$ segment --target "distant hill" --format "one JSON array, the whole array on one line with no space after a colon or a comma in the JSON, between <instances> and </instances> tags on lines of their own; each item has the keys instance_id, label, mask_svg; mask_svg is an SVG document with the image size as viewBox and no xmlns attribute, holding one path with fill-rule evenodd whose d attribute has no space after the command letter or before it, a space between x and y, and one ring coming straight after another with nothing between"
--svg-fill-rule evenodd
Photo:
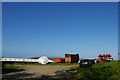
<instances>
[{"instance_id":1,"label":"distant hill","mask_svg":"<svg viewBox=\"0 0 120 80\"><path fill-rule=\"evenodd\" d=\"M29 58L32 59L39 59L41 57L31 57L33 58Z\"/></svg>"}]
</instances>

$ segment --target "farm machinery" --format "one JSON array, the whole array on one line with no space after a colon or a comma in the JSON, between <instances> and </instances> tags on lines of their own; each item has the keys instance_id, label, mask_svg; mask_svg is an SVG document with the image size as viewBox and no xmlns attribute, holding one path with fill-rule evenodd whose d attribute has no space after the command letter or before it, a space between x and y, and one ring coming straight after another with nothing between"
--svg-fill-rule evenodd
<instances>
[{"instance_id":1,"label":"farm machinery","mask_svg":"<svg viewBox=\"0 0 120 80\"><path fill-rule=\"evenodd\" d=\"M102 54L104 55L99 54L98 58L99 56L98 61L101 62L109 62L114 59L112 57L111 59L111 54Z\"/></svg>"}]
</instances>

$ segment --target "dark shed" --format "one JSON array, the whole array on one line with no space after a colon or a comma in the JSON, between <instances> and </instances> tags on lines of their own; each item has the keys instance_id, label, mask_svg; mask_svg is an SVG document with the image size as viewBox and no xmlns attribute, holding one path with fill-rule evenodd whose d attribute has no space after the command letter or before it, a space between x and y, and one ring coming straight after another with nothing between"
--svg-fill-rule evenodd
<instances>
[{"instance_id":1,"label":"dark shed","mask_svg":"<svg viewBox=\"0 0 120 80\"><path fill-rule=\"evenodd\" d=\"M79 54L65 54L65 62L68 63L77 63L79 60Z\"/></svg>"}]
</instances>

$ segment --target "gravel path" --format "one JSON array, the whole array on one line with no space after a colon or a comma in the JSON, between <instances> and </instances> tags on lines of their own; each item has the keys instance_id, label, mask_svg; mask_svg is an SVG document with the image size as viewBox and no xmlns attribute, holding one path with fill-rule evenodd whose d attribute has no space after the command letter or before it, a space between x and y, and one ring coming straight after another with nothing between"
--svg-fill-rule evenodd
<instances>
[{"instance_id":1,"label":"gravel path","mask_svg":"<svg viewBox=\"0 0 120 80\"><path fill-rule=\"evenodd\" d=\"M23 71L9 73L7 74L3 74L3 76L2 80L70 80L69 77L70 77L69 74L70 74L70 70L68 70L72 67L79 66L77 65L65 65L67 66L59 65L49 65L45 66L33 65L23 65L21 66L20 64L21 69L23 69Z\"/></svg>"}]
</instances>

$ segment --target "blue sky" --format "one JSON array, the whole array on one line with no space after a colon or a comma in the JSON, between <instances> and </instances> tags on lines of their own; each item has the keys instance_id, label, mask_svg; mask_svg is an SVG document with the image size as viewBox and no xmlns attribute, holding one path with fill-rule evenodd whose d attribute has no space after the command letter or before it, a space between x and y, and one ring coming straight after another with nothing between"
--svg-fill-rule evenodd
<instances>
[{"instance_id":1,"label":"blue sky","mask_svg":"<svg viewBox=\"0 0 120 80\"><path fill-rule=\"evenodd\" d=\"M97 58L98 54L108 53L112 54L113 58L117 60L118 46L118 3L106 2L101 3L89 2L84 3L82 2L75 3L75 2L68 3L62 2L55 3L51 2L47 3L42 2L36 3L29 3L25 2L19 3L14 3L10 2L12 3L3 3L2 9L3 9L2 13L3 15L2 19L3 23L2 32L3 47L2 52L4 57L12 57L29 58L39 56L61 57L64 57L65 52L66 53L76 53L80 54L80 58Z\"/></svg>"}]
</instances>

